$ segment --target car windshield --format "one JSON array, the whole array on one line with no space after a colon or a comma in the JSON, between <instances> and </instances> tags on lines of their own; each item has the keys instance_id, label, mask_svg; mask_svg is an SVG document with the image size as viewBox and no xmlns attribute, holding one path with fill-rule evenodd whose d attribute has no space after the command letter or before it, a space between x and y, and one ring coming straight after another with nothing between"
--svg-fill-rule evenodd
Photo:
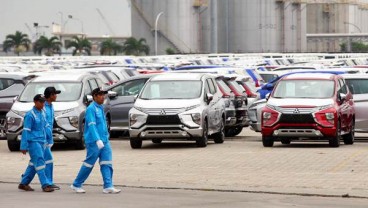
<instances>
[{"instance_id":1,"label":"car windshield","mask_svg":"<svg viewBox=\"0 0 368 208\"><path fill-rule=\"evenodd\" d=\"M153 82L148 82L144 88L142 93L140 97L142 99L192 99L200 97L202 89L202 82L200 81L151 81Z\"/></svg>"},{"instance_id":2,"label":"car windshield","mask_svg":"<svg viewBox=\"0 0 368 208\"><path fill-rule=\"evenodd\" d=\"M49 83L41 82L43 83L32 82L34 83L29 83L25 88L20 96L19 101L22 102L33 102L33 97L37 94L43 94L46 87L52 86L61 91L61 92L62 93L58 94L56 102L60 102L75 101L79 99L81 94L82 87L82 83L75 83L69 82L59 83L55 83L51 82Z\"/></svg>"},{"instance_id":3,"label":"car windshield","mask_svg":"<svg viewBox=\"0 0 368 208\"><path fill-rule=\"evenodd\" d=\"M334 92L334 81L328 80L283 80L279 82L274 90L273 97L278 98L328 98L333 96Z\"/></svg>"}]
</instances>

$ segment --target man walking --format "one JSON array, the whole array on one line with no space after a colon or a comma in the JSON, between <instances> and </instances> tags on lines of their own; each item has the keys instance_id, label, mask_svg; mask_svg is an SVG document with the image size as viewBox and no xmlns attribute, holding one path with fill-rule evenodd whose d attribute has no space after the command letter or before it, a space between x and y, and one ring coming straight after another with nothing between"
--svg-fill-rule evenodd
<instances>
[{"instance_id":1,"label":"man walking","mask_svg":"<svg viewBox=\"0 0 368 208\"><path fill-rule=\"evenodd\" d=\"M102 105L104 102L106 91L103 91L99 88L97 88L92 91L93 100L95 100L87 107L85 117L85 121L84 138L86 146L87 151L87 155L82 165L78 174L71 187L76 193L85 193L85 190L81 187L90 174L94 166L95 162L99 159L100 169L103 179L103 193L118 193L122 190L114 188L112 181L113 172L112 163L112 151L109 140L109 135L103 106Z\"/></svg>"},{"instance_id":2,"label":"man walking","mask_svg":"<svg viewBox=\"0 0 368 208\"><path fill-rule=\"evenodd\" d=\"M47 87L44 92L44 95L46 100L44 108L45 111L46 121L48 125L48 129L47 130L50 135L51 133L51 141L52 143L48 143L46 147L44 157L46 166L45 171L47 177L52 185L50 186L56 190L60 190L60 187L54 184L53 177L53 158L51 150L52 145L53 147L53 139L52 134L54 123L54 109L52 103L52 102L56 101L57 97L57 94L60 94L61 90L56 90L55 87Z\"/></svg>"},{"instance_id":3,"label":"man walking","mask_svg":"<svg viewBox=\"0 0 368 208\"><path fill-rule=\"evenodd\" d=\"M24 126L22 134L21 144L20 149L23 154L26 154L29 150L30 160L28 167L25 172L22 176L21 182L17 188L26 191L35 191L29 185L37 172L41 185L43 192L51 192L55 190L50 186L52 185L46 176L45 169L45 163L44 154L47 143L51 143L50 135L46 131L48 125L46 121L44 111L43 111L45 99L43 95L37 94L34 98L34 106L31 110L26 113L24 120Z\"/></svg>"}]
</instances>

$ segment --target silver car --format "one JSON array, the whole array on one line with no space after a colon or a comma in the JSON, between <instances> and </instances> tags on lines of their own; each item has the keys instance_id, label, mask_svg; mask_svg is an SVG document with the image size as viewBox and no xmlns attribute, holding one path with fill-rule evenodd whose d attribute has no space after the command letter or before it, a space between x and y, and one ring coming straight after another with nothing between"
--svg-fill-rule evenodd
<instances>
[{"instance_id":1,"label":"silver car","mask_svg":"<svg viewBox=\"0 0 368 208\"><path fill-rule=\"evenodd\" d=\"M341 76L343 76L345 80L350 91L352 92L355 105L355 132L367 133L368 131L368 113L367 109L368 103L368 74L344 74Z\"/></svg>"},{"instance_id":2,"label":"silver car","mask_svg":"<svg viewBox=\"0 0 368 208\"><path fill-rule=\"evenodd\" d=\"M86 107L92 100L91 92L94 88L101 87L100 81L96 76L86 73L76 73L54 72L52 73L46 73L34 79L26 85L20 96L16 99L11 109L6 115L7 123L7 131L6 133L9 151L15 151L19 150L24 117L26 112L30 110L34 106L33 99L34 95L39 94L43 94L45 88L49 86L53 86L62 93L58 95L57 101L53 103L55 114L55 119L53 131L54 142L66 142L73 143L77 149L85 149L83 138L84 122L84 116ZM105 99L105 113L109 124L110 122L110 110L109 99ZM116 92L110 92L111 96L115 96Z\"/></svg>"},{"instance_id":3,"label":"silver car","mask_svg":"<svg viewBox=\"0 0 368 208\"><path fill-rule=\"evenodd\" d=\"M171 74L161 74L152 78L147 82L137 98L133 108L129 112L130 124L129 122L130 143L132 148L141 148L142 144L142 140L151 140L155 143L160 143L164 139L187 140L195 140L198 147L203 147L207 146L208 137L211 135L215 143L224 143L225 109L225 104L220 91L213 76L205 74L178 73L178 74L173 73Z\"/></svg>"}]
</instances>

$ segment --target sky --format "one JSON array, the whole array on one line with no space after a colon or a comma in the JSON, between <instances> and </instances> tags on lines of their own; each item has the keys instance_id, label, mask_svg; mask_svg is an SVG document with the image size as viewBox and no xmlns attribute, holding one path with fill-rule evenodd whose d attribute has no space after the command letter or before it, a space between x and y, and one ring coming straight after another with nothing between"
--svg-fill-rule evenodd
<instances>
[{"instance_id":1,"label":"sky","mask_svg":"<svg viewBox=\"0 0 368 208\"><path fill-rule=\"evenodd\" d=\"M6 35L13 34L18 30L27 34L31 40L35 40L36 36L36 29L33 24L38 22L38 36L43 35L50 37L52 30L52 24L65 25L64 29L65 33L81 33L82 29L89 36L102 36L106 35L123 37L127 37L131 36L131 21L130 0L0 0L0 44L5 40ZM100 10L104 17L107 23L103 19L98 13L96 7ZM72 19L67 18L72 14ZM106 26L110 25L111 30ZM29 29L25 26L28 25Z\"/></svg>"}]
</instances>

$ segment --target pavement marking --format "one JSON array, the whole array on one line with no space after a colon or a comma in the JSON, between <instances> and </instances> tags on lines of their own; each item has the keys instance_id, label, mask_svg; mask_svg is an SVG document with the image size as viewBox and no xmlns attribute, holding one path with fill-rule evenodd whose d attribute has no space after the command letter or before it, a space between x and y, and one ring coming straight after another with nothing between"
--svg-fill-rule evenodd
<instances>
[{"instance_id":1,"label":"pavement marking","mask_svg":"<svg viewBox=\"0 0 368 208\"><path fill-rule=\"evenodd\" d=\"M355 158L362 154L363 152L367 152L366 151L362 149L358 151L357 151L352 154L347 158L338 163L333 167L326 172L331 172L335 173L343 169L349 162L350 161Z\"/></svg>"}]
</instances>

